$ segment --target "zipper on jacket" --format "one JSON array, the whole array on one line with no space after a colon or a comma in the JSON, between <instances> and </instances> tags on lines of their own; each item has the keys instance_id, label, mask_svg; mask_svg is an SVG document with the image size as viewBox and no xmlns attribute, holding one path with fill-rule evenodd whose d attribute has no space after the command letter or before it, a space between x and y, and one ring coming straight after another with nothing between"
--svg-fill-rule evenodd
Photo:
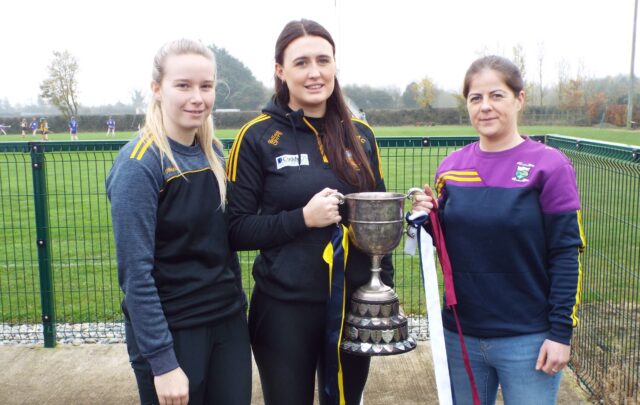
<instances>
[{"instance_id":1,"label":"zipper on jacket","mask_svg":"<svg viewBox=\"0 0 640 405\"><path fill-rule=\"evenodd\" d=\"M320 138L319 133L308 120L304 117L303 116L303 120L306 125L311 129L314 134L316 138L319 149L322 157L323 163L328 164L329 162L327 157L324 151L324 146L323 148L322 142Z\"/></svg>"}]
</instances>

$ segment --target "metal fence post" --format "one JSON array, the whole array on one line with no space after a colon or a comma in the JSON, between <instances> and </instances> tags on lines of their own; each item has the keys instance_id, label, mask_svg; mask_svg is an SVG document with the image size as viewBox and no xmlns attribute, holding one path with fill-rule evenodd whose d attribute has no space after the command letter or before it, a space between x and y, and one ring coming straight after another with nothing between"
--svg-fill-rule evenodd
<instances>
[{"instance_id":1,"label":"metal fence post","mask_svg":"<svg viewBox=\"0 0 640 405\"><path fill-rule=\"evenodd\" d=\"M55 309L54 293L51 266L49 216L48 198L45 163L44 148L42 144L38 143L30 143L30 151L32 166L36 228L40 286L44 343L47 348L55 348L56 340Z\"/></svg>"}]
</instances>

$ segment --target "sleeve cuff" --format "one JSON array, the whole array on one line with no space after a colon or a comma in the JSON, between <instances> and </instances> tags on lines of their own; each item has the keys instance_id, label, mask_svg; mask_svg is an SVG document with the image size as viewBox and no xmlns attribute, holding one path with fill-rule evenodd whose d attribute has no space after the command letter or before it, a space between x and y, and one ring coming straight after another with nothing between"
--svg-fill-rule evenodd
<instances>
[{"instance_id":1,"label":"sleeve cuff","mask_svg":"<svg viewBox=\"0 0 640 405\"><path fill-rule=\"evenodd\" d=\"M307 229L304 219L303 208L301 207L286 213L285 223L285 230L290 237L294 237L303 232Z\"/></svg>"},{"instance_id":2,"label":"sleeve cuff","mask_svg":"<svg viewBox=\"0 0 640 405\"><path fill-rule=\"evenodd\" d=\"M573 330L571 326L555 323L553 323L549 335L549 340L567 345L570 345Z\"/></svg>"},{"instance_id":3,"label":"sleeve cuff","mask_svg":"<svg viewBox=\"0 0 640 405\"><path fill-rule=\"evenodd\" d=\"M166 373L175 369L179 367L175 353L172 346L151 356L146 358L150 365L154 376L158 376Z\"/></svg>"}]
</instances>

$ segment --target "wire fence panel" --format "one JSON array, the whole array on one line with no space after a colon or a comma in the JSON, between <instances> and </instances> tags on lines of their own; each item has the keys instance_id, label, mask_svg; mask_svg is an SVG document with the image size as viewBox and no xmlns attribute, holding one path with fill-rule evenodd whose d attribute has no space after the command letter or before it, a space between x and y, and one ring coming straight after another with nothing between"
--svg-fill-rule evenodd
<instances>
[{"instance_id":1,"label":"wire fence panel","mask_svg":"<svg viewBox=\"0 0 640 405\"><path fill-rule=\"evenodd\" d=\"M97 143L93 142L75 143L51 142L22 144L18 149L5 144L0 145L0 233L0 338L28 342L44 341L48 348L57 341L69 342L82 338L84 342L99 338L121 339L123 328L120 308L121 294L118 287L109 208L104 187L104 179L122 142ZM21 305L21 296L13 291L23 291L29 306ZM16 206L16 197L21 200L20 206Z\"/></svg>"},{"instance_id":2,"label":"wire fence panel","mask_svg":"<svg viewBox=\"0 0 640 405\"><path fill-rule=\"evenodd\" d=\"M115 251L109 206L104 186L106 176L123 141L37 142L0 143L0 341L42 343L49 347L57 342L123 341L121 304L122 294L118 286ZM581 289L580 324L574 334L572 364L581 379L596 396L619 402L620 398L638 401L638 380L640 373L639 301L640 235L640 151L624 146L551 135L540 135L533 138L560 149L573 161L581 194L587 248L582 258L583 274ZM435 171L440 161L452 151L474 141L478 137L448 137L402 138L378 138L386 186L389 191L404 193L410 188L433 183ZM395 289L412 324L411 332L419 338L427 336L424 299L418 259L403 253L404 239L394 253ZM253 287L251 268L257 252L240 252L243 284L248 297ZM231 147L232 140L224 140L225 151Z\"/></svg>"},{"instance_id":3,"label":"wire fence panel","mask_svg":"<svg viewBox=\"0 0 640 405\"><path fill-rule=\"evenodd\" d=\"M604 399L605 403L636 403L640 400L638 393L640 370L640 273L640 151L618 145L578 140L559 136L547 136L547 143L561 150L573 161L581 195L584 228L588 245L583 256L582 302L580 308L580 323L574 334L572 360L572 366L596 398Z\"/></svg>"},{"instance_id":4,"label":"wire fence panel","mask_svg":"<svg viewBox=\"0 0 640 405\"><path fill-rule=\"evenodd\" d=\"M2 339L20 339L24 334L35 333L42 325L38 265L38 259L36 249L35 215L32 178L32 166L27 144L4 144L0 158L0 329ZM8 327L8 325L23 325L20 327Z\"/></svg>"},{"instance_id":5,"label":"wire fence panel","mask_svg":"<svg viewBox=\"0 0 640 405\"><path fill-rule=\"evenodd\" d=\"M47 153L47 174L52 254L51 259L56 301L56 320L58 324L58 335L65 339L72 339L79 335L88 334L89 338L106 338L119 336L122 329L122 316L119 306L122 297L118 286L114 246L108 202L106 198L104 181L117 151L61 151Z\"/></svg>"}]
</instances>

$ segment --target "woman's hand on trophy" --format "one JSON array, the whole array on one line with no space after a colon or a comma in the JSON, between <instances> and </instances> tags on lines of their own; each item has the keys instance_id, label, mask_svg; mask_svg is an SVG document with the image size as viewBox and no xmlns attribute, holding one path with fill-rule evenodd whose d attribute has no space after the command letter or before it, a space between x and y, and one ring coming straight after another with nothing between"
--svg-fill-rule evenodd
<instances>
[{"instance_id":1,"label":"woman's hand on trophy","mask_svg":"<svg viewBox=\"0 0 640 405\"><path fill-rule=\"evenodd\" d=\"M339 214L339 205L340 201L338 192L334 189L326 188L321 191L312 197L310 201L303 208L303 214L306 227L312 228L316 227L318 228L325 227L332 224L336 224L340 222L342 218Z\"/></svg>"},{"instance_id":2,"label":"woman's hand on trophy","mask_svg":"<svg viewBox=\"0 0 640 405\"><path fill-rule=\"evenodd\" d=\"M415 193L413 196L413 200L411 213L413 214L419 211L424 211L428 214L434 207L437 207L437 200L432 190L428 184L424 184L424 193Z\"/></svg>"}]
</instances>

